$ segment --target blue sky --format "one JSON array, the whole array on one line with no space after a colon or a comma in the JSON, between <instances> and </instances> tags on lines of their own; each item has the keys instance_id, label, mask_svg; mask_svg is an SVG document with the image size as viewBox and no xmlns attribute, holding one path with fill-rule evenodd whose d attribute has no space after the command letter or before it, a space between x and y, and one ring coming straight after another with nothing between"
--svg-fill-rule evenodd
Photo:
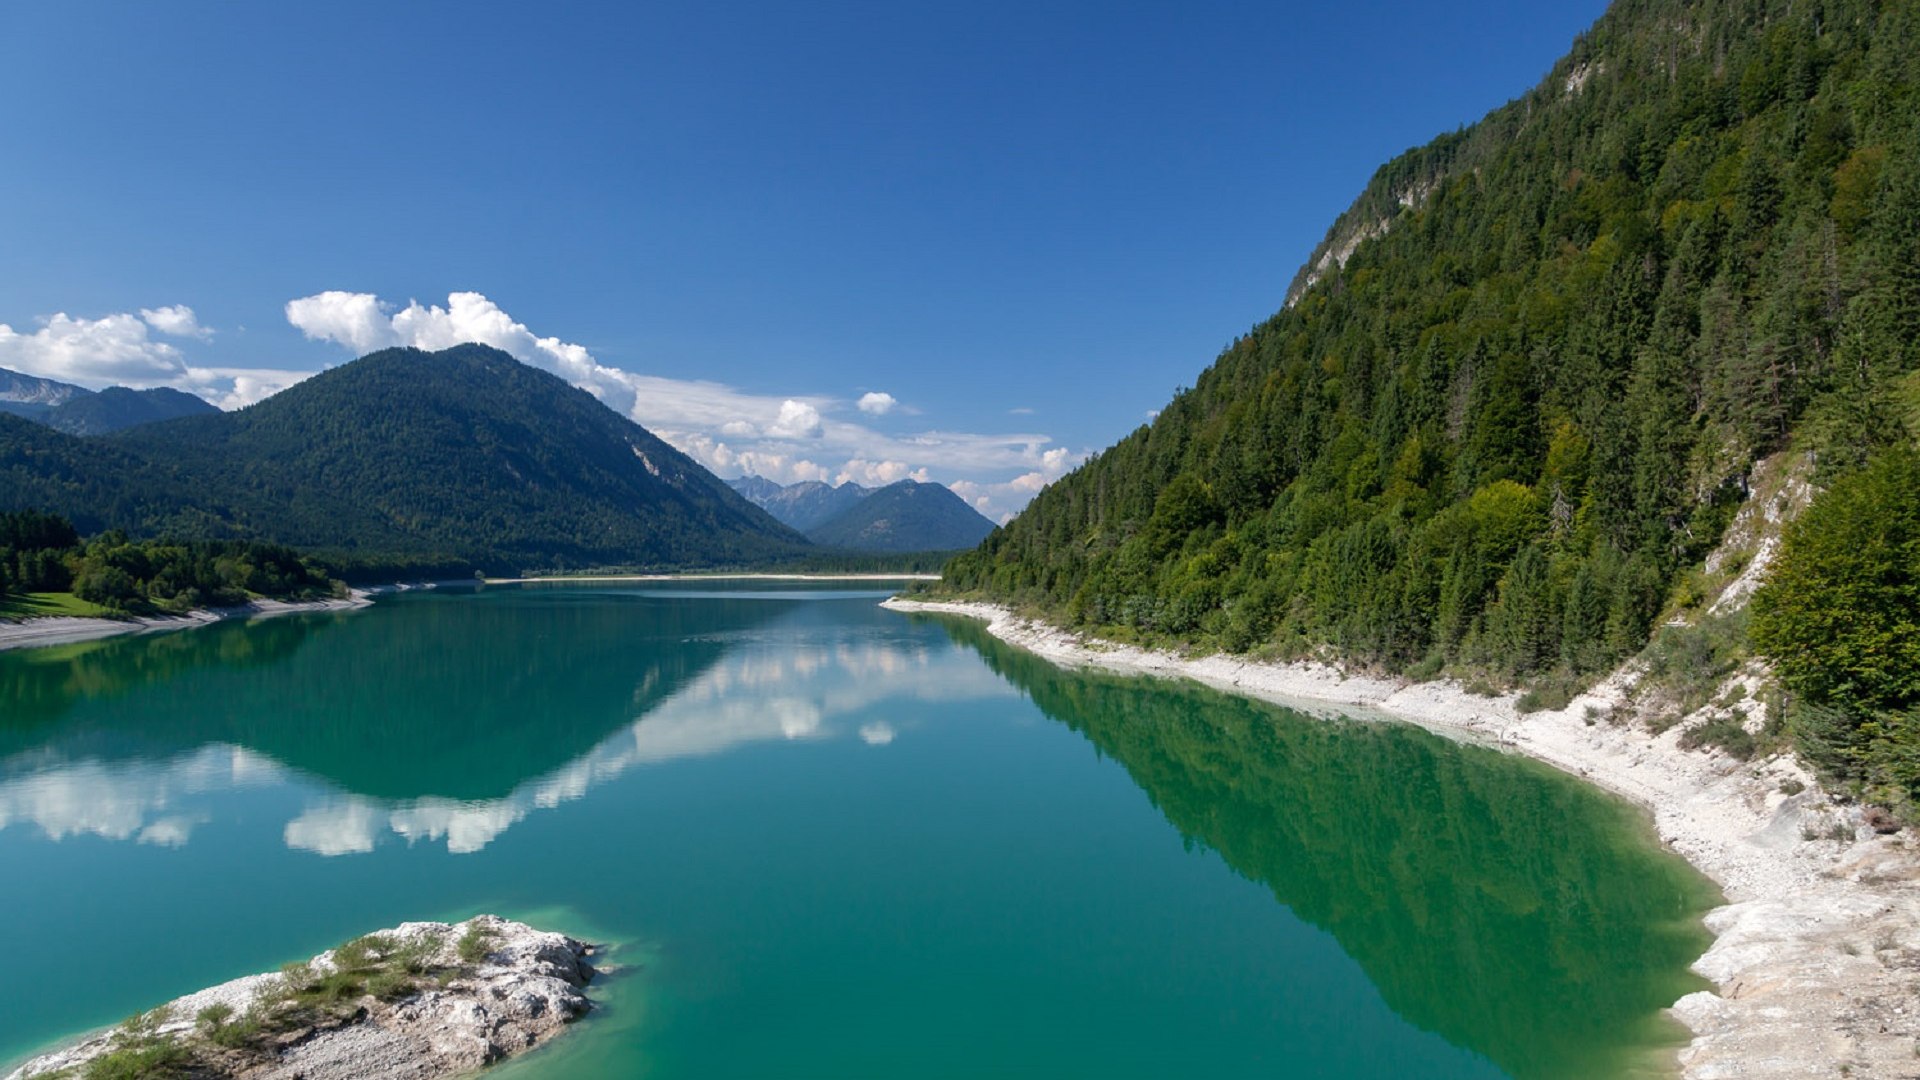
<instances>
[{"instance_id":1,"label":"blue sky","mask_svg":"<svg viewBox=\"0 0 1920 1080\"><path fill-rule=\"evenodd\" d=\"M10 56L1 68L0 365L83 383L179 384L231 406L379 344L492 340L587 386L723 473L879 481L913 474L953 483L996 517L1022 504L1036 487L1138 425L1234 337L1278 308L1293 272L1378 165L1401 150L1475 119L1534 84L1605 6L1597 0L1493 0L1466 6L1367 0L1338 3L251 4L12 2L0 14Z\"/></svg>"}]
</instances>

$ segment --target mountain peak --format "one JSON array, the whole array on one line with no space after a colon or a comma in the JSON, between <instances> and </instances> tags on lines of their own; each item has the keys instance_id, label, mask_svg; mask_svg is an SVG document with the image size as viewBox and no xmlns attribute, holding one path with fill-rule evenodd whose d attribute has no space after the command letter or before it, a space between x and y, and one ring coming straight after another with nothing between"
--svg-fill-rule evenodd
<instances>
[{"instance_id":1,"label":"mountain peak","mask_svg":"<svg viewBox=\"0 0 1920 1080\"><path fill-rule=\"evenodd\" d=\"M595 565L670 566L721 565L784 555L804 546L804 539L737 495L686 455L565 381L486 346L466 345L444 350L388 349L330 369L241 411L194 416L123 431L98 450L137 460L171 481L165 501L110 494L92 496L87 507L114 506L105 522L137 532L200 535L211 529L333 553L457 559L510 570ZM66 512L73 497L58 485L24 483L0 496L0 509L34 506ZM81 453L76 445L53 442L40 459Z\"/></svg>"},{"instance_id":2,"label":"mountain peak","mask_svg":"<svg viewBox=\"0 0 1920 1080\"><path fill-rule=\"evenodd\" d=\"M958 550L979 544L994 528L994 524L944 485L907 479L879 488L831 519L806 531L809 539L824 546L871 552L901 552Z\"/></svg>"}]
</instances>

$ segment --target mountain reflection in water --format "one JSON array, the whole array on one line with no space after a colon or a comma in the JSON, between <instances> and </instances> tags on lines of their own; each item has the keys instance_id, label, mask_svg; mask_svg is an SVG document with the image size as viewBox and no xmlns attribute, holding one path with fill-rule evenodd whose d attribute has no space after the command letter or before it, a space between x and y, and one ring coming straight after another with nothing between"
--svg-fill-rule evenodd
<instances>
[{"instance_id":1,"label":"mountain reflection in water","mask_svg":"<svg viewBox=\"0 0 1920 1080\"><path fill-rule=\"evenodd\" d=\"M836 721L891 697L944 701L1010 695L1005 683L962 654L846 628L833 637L812 633L804 646L762 630L799 614L789 602L807 594L705 594L698 624L681 624L688 597L662 591L634 592L635 605L581 606L560 597L534 607L551 625L519 637L491 624L498 609L443 596L417 611L432 623L408 638L429 648L386 648L354 658L355 679L341 678L331 637L355 628L340 616L296 617L18 654L0 672L0 689L19 705L0 735L0 827L32 825L54 840L77 834L177 847L210 818L219 793L304 779L323 789L281 834L288 847L330 856L369 852L389 833L406 842L444 842L451 853L475 853L534 811L559 806L636 767L733 750L753 743L854 737L884 746L913 724L911 716L847 727ZM486 777L497 788L508 771L551 759L554 744L591 735L599 741L544 773L514 777L506 793L487 799L438 794L471 789L474 741L490 749ZM192 694L196 671L217 668L230 678L236 667L258 675L258 685L189 707L150 712L138 708L142 693ZM473 725L458 732L420 732L406 718L421 693L456 696ZM20 749L36 730L91 700L117 703L98 726L79 716L51 743ZM572 722L552 731L516 723L509 715L530 700L564 704ZM293 693L267 735L251 720L253 692ZM634 617L643 620L649 648L634 649ZM358 683L413 690L370 696ZM369 766L404 759L405 774ZM192 721L155 728L155 714ZM595 641L621 643L599 655L589 649ZM501 655L474 664L477 649ZM732 616L714 627L714 609Z\"/></svg>"}]
</instances>

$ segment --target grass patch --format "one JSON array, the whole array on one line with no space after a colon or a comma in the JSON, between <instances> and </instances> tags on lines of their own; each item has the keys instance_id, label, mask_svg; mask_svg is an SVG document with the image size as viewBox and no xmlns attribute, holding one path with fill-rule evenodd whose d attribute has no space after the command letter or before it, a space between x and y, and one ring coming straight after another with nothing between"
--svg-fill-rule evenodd
<instances>
[{"instance_id":1,"label":"grass patch","mask_svg":"<svg viewBox=\"0 0 1920 1080\"><path fill-rule=\"evenodd\" d=\"M156 1034L128 1039L121 1045L89 1062L80 1076L85 1080L164 1080L168 1078L189 1076L195 1062L194 1055L180 1042Z\"/></svg>"},{"instance_id":2,"label":"grass patch","mask_svg":"<svg viewBox=\"0 0 1920 1080\"><path fill-rule=\"evenodd\" d=\"M99 617L115 617L116 613L100 605L83 600L70 592L37 592L0 596L0 618L17 621L34 618L56 616Z\"/></svg>"},{"instance_id":3,"label":"grass patch","mask_svg":"<svg viewBox=\"0 0 1920 1080\"><path fill-rule=\"evenodd\" d=\"M1745 728L1742 714L1735 712L1717 715L1684 731L1678 741L1681 748L1690 750L1715 745L1739 760L1751 760L1758 749L1758 740Z\"/></svg>"},{"instance_id":4,"label":"grass patch","mask_svg":"<svg viewBox=\"0 0 1920 1080\"><path fill-rule=\"evenodd\" d=\"M1556 711L1566 708L1585 687L1587 680L1565 668L1558 668L1537 678L1516 701L1516 709L1523 714L1549 710Z\"/></svg>"},{"instance_id":5,"label":"grass patch","mask_svg":"<svg viewBox=\"0 0 1920 1080\"><path fill-rule=\"evenodd\" d=\"M457 946L458 954L463 963L474 965L484 962L490 952L497 935L495 931L475 923L471 924L459 940Z\"/></svg>"}]
</instances>

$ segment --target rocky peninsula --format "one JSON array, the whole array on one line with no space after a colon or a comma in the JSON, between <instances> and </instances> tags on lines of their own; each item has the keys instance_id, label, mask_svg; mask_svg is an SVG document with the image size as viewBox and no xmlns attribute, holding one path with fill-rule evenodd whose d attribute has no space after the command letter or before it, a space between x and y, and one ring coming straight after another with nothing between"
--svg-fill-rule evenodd
<instances>
[{"instance_id":1,"label":"rocky peninsula","mask_svg":"<svg viewBox=\"0 0 1920 1080\"><path fill-rule=\"evenodd\" d=\"M584 990L595 974L591 947L563 935L483 914L460 924L413 922L356 939L277 973L248 976L177 999L122 1025L29 1061L5 1080L157 1075L254 1080L366 1080L399 1077L427 1080L464 1074L541 1045L593 1008Z\"/></svg>"}]
</instances>

